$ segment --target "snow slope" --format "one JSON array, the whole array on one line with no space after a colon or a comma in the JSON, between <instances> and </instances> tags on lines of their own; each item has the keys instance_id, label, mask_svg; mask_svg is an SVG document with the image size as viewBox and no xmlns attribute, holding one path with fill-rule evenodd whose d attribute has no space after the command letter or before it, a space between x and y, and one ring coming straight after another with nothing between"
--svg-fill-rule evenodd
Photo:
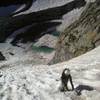
<instances>
[{"instance_id":1,"label":"snow slope","mask_svg":"<svg viewBox=\"0 0 100 100\"><path fill-rule=\"evenodd\" d=\"M55 53L55 51L49 53L41 52L37 52L34 50L32 48L33 43L21 44L20 45L21 47L12 46L9 42L5 42L7 43L0 43L0 50L6 58L8 60L2 63L7 63L9 66L9 63L13 63L17 62L20 63L18 62L22 63L20 62L28 63L26 62L31 63L34 65L39 64L47 64L53 57ZM12 52L13 55L11 55Z\"/></svg>"},{"instance_id":2,"label":"snow slope","mask_svg":"<svg viewBox=\"0 0 100 100\"><path fill-rule=\"evenodd\" d=\"M12 63L8 61L0 63L0 100L100 100L100 56L99 51L100 53L100 47L97 48L79 57L73 59L67 62L65 62L54 65L48 66L50 65L32 65L32 63L28 60L26 63L26 59L20 60L19 62L17 61L13 61ZM60 81L60 77L63 70L63 69L67 67L71 69L71 73L73 78L73 83L74 81L75 88L79 86L77 85L87 85L94 88L94 90L92 91L83 90L82 93L82 95L78 96L77 95L75 91L71 92L62 93L59 91Z\"/></svg>"}]
</instances>

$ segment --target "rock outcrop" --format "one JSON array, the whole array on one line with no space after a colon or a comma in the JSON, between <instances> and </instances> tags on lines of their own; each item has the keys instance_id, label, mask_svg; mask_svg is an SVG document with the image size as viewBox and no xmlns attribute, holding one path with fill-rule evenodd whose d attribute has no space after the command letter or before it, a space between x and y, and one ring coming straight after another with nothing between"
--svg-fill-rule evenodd
<instances>
[{"instance_id":1,"label":"rock outcrop","mask_svg":"<svg viewBox=\"0 0 100 100\"><path fill-rule=\"evenodd\" d=\"M41 11L34 12L27 14L20 15L13 17L1 17L0 20L0 27L1 25L0 30L0 35L3 37L0 37L0 42L4 42L11 34L19 29L24 28L26 26L36 24L46 22L46 21L50 22L51 20L55 20L62 19L63 15L64 15L71 11L75 9L80 8L84 6L85 6L86 3L85 0L80 0L82 1L78 0L74 0L76 1L73 1L69 3L65 4L61 6L50 8L43 10L39 10Z\"/></svg>"},{"instance_id":2,"label":"rock outcrop","mask_svg":"<svg viewBox=\"0 0 100 100\"><path fill-rule=\"evenodd\" d=\"M97 0L93 3L88 4L86 8L81 15L79 19L80 20L77 20L72 24L68 27L67 27L63 33L61 33L59 40L57 44L56 53L54 58L51 62L55 63L68 60L72 58L80 55L86 53L86 52L91 50L98 46L100 43L100 1L98 0Z\"/></svg>"},{"instance_id":3,"label":"rock outcrop","mask_svg":"<svg viewBox=\"0 0 100 100\"><path fill-rule=\"evenodd\" d=\"M2 61L6 60L6 59L0 51L0 61Z\"/></svg>"}]
</instances>

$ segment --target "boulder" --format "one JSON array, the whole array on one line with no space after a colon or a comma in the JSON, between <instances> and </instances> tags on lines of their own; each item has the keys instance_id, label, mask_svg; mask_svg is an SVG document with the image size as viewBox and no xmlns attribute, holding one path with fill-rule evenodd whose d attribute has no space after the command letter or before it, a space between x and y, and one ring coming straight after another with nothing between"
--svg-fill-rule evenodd
<instances>
[{"instance_id":1,"label":"boulder","mask_svg":"<svg viewBox=\"0 0 100 100\"><path fill-rule=\"evenodd\" d=\"M2 61L6 60L6 59L0 51L0 61Z\"/></svg>"}]
</instances>

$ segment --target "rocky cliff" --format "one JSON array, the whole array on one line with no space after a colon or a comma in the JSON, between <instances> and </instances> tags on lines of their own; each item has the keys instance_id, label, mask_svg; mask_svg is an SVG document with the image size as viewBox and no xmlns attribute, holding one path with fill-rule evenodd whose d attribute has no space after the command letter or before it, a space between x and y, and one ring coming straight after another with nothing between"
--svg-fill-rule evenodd
<instances>
[{"instance_id":1,"label":"rocky cliff","mask_svg":"<svg viewBox=\"0 0 100 100\"><path fill-rule=\"evenodd\" d=\"M80 55L86 53L86 52L91 50L96 47L100 44L100 1L98 0L97 0L93 3L89 3L86 8L81 15L79 19L75 21L75 22L65 29L63 33L60 34L59 40L57 44L55 58L54 56L53 63L55 63L67 60Z\"/></svg>"}]
</instances>

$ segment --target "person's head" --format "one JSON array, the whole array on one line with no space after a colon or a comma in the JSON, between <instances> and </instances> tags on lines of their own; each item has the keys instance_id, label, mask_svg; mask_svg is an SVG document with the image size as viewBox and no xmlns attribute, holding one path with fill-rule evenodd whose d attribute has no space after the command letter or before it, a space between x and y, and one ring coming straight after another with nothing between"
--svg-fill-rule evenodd
<instances>
[{"instance_id":1,"label":"person's head","mask_svg":"<svg viewBox=\"0 0 100 100\"><path fill-rule=\"evenodd\" d=\"M63 72L64 72L65 75L70 75L70 69L69 68L65 68Z\"/></svg>"}]
</instances>

